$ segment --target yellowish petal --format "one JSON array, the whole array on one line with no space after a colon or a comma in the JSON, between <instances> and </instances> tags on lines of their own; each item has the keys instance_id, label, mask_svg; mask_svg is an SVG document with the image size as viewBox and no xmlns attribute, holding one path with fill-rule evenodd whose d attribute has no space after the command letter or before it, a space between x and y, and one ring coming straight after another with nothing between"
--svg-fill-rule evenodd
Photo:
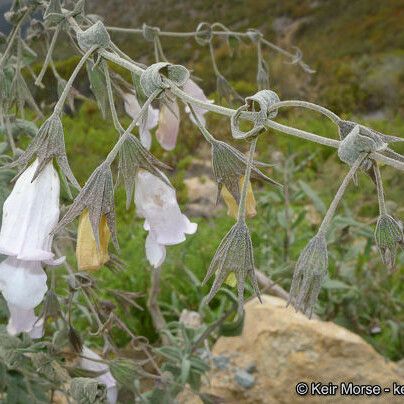
<instances>
[{"instance_id":1,"label":"yellowish petal","mask_svg":"<svg viewBox=\"0 0 404 404\"><path fill-rule=\"evenodd\" d=\"M234 272L230 272L225 281L225 283L231 287L235 287L237 283L237 280L235 275Z\"/></svg>"},{"instance_id":2,"label":"yellowish petal","mask_svg":"<svg viewBox=\"0 0 404 404\"><path fill-rule=\"evenodd\" d=\"M104 264L109 261L108 246L110 239L110 234L105 215L101 216L99 228L99 238L100 244L98 250L89 218L89 213L87 209L85 209L80 216L78 230L76 250L76 257L79 270L94 271L100 268Z\"/></svg>"},{"instance_id":3,"label":"yellowish petal","mask_svg":"<svg viewBox=\"0 0 404 404\"><path fill-rule=\"evenodd\" d=\"M226 204L228 209L227 214L232 217L237 218L238 212L238 205L236 201L229 191L226 189L225 185L222 189L222 196ZM250 181L247 191L246 206L246 216L251 218L255 216L257 212L256 211L256 202ZM242 189L243 184L244 180L244 176L240 180L240 189Z\"/></svg>"}]
</instances>

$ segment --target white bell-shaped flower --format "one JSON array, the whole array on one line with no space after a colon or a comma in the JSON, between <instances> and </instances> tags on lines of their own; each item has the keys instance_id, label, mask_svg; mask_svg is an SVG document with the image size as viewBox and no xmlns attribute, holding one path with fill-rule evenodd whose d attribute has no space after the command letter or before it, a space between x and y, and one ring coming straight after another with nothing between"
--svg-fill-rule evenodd
<instances>
[{"instance_id":1,"label":"white bell-shaped flower","mask_svg":"<svg viewBox=\"0 0 404 404\"><path fill-rule=\"evenodd\" d=\"M105 385L107 389L107 399L109 404L115 404L117 401L118 391L117 382L110 372L107 364L99 362L98 361L103 359L101 357L90 349L84 346L81 354L84 358L80 358L80 368L88 371L99 372L106 372L96 377L97 380Z\"/></svg>"},{"instance_id":2,"label":"white bell-shaped flower","mask_svg":"<svg viewBox=\"0 0 404 404\"><path fill-rule=\"evenodd\" d=\"M13 257L9 257L0 263L0 290L8 304L26 310L32 309L41 303L47 290L47 276L41 265L41 261L27 261L19 260Z\"/></svg>"},{"instance_id":3,"label":"white bell-shaped flower","mask_svg":"<svg viewBox=\"0 0 404 404\"><path fill-rule=\"evenodd\" d=\"M177 244L182 242L186 239L185 235L195 233L197 229L197 223L191 223L186 216L182 214L177 202L175 190L157 177L144 170L138 170L135 182L135 201L137 212L139 216L145 218L144 227L149 233L146 242L146 254L149 261L154 267L160 266L165 258L165 250L164 246Z\"/></svg>"},{"instance_id":4,"label":"white bell-shaped flower","mask_svg":"<svg viewBox=\"0 0 404 404\"><path fill-rule=\"evenodd\" d=\"M18 307L11 304L8 304L10 315L9 321L7 326L7 330L10 335L17 335L22 332L26 332L34 339L41 338L43 335L43 319L38 320L38 318L35 314L34 309L23 309Z\"/></svg>"},{"instance_id":5,"label":"white bell-shaped flower","mask_svg":"<svg viewBox=\"0 0 404 404\"><path fill-rule=\"evenodd\" d=\"M33 261L43 261L52 265L54 255L51 251L52 236L50 233L59 220L59 203L60 181L57 173L51 162L46 165L38 177L32 182L33 176L38 166L38 159L21 174L16 182L12 191L6 200L3 207L3 217L0 235L0 253L15 257L20 260Z\"/></svg>"},{"instance_id":6,"label":"white bell-shaped flower","mask_svg":"<svg viewBox=\"0 0 404 404\"><path fill-rule=\"evenodd\" d=\"M159 115L159 110L154 108L150 104L146 114L140 118L137 124L139 128L139 133L141 142L144 147L149 150L151 146L152 140L150 130L156 127L158 123ZM135 95L127 92L124 96L124 105L125 111L130 118L135 119L140 112L141 108L137 99Z\"/></svg>"},{"instance_id":7,"label":"white bell-shaped flower","mask_svg":"<svg viewBox=\"0 0 404 404\"><path fill-rule=\"evenodd\" d=\"M189 95L201 101L208 103L213 103L213 101L208 99L205 95L202 89L192 80L188 78L188 80L183 87L183 91ZM204 116L207 110L197 106L194 106L193 108L199 120L204 127L206 124L206 120ZM189 107L186 106L185 110L189 115L192 122L196 124L195 119Z\"/></svg>"}]
</instances>

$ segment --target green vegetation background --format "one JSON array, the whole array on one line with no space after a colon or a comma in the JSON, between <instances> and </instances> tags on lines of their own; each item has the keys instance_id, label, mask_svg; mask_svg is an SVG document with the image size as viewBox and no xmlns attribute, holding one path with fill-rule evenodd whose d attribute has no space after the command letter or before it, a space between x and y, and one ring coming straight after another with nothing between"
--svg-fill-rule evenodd
<instances>
[{"instance_id":1,"label":"green vegetation background","mask_svg":"<svg viewBox=\"0 0 404 404\"><path fill-rule=\"evenodd\" d=\"M270 67L271 86L284 99L298 98L321 103L344 117L354 119L388 134L402 136L404 129L403 109L404 81L404 33L402 29L404 2L391 0L381 2L363 0L315 1L217 1L199 0L191 3L172 0L141 2L89 1L88 10L105 16L106 24L139 28L143 22L169 30L192 31L200 21L219 21L236 30L259 28L269 40L291 49L294 44L302 49L305 61L318 72L311 76L288 64L272 51L264 53ZM383 354L395 360L402 359L404 352L403 289L404 257L401 251L396 272L390 275L383 266L373 243L372 234L377 213L377 200L374 187L364 175L360 175L358 188L351 185L335 219L330 241L330 280L321 294L318 314L325 319L335 321L358 333L368 340ZM259 159L270 163L279 154L281 163L267 172L283 183L285 177L283 162L288 159L288 180L290 188L291 244L285 249L285 211L283 195L269 186L254 184L258 203L258 214L250 223L257 267L287 289L300 251L317 229L316 221L331 200L346 169L338 160L334 150L269 131L258 143ZM181 245L170 247L162 271L162 287L160 301L169 319L175 319L183 308L197 310L201 299L208 289L200 287L197 280L202 279L217 246L234 221L223 213L213 218L191 218L199 224L198 232ZM67 149L73 171L82 184L110 150L117 137L110 120L102 120L94 102L85 102L74 116L65 115L64 122ZM118 188L116 194L118 232L122 258L127 264L125 271L116 274L103 267L96 275L101 290L115 289L145 292L149 285L150 268L145 258L144 247L145 233L133 207L125 209L123 189ZM196 149L199 158L210 158L203 150L203 141L184 113L177 148L171 153L163 152L155 142L151 151L175 168L170 177L175 186L184 212L189 196L182 180L189 175ZM216 41L218 65L239 92L246 96L255 92L256 57L254 48L247 43L238 45L231 56L225 42ZM201 86L215 99L215 82L207 50L196 45L195 40L163 39L162 44L169 61L186 65L202 80ZM337 137L336 130L326 120L313 113L294 111L280 114L280 121L326 136ZM387 197L391 211L403 220L403 174L383 167ZM144 63L152 63L152 45L136 35L113 34L113 38L133 58ZM139 302L145 310L133 310L125 318L136 333L154 340L156 337L142 297ZM228 121L219 117L209 115L208 125L215 136L231 142ZM68 45L59 47L58 71L66 79L77 61L76 56L65 60ZM55 84L49 74L46 88L36 95L48 99L55 90ZM84 75L78 79L77 87L87 95L88 85ZM126 341L124 336L118 333L122 346ZM82 328L89 327L85 320L80 320ZM130 121L122 115L125 125ZM277 25L286 28L274 30ZM243 149L245 145L233 143Z\"/></svg>"}]
</instances>

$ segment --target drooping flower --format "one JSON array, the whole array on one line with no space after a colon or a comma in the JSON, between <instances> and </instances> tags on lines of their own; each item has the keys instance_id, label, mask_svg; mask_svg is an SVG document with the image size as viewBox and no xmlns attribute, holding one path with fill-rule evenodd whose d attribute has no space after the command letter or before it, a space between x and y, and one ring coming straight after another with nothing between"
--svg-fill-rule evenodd
<instances>
[{"instance_id":1,"label":"drooping flower","mask_svg":"<svg viewBox=\"0 0 404 404\"><path fill-rule=\"evenodd\" d=\"M156 268L161 265L165 258L165 246L177 244L182 242L186 239L185 235L195 233L197 229L197 224L191 223L187 217L181 212L176 199L175 190L159 178L144 170L138 170L136 175L135 198L136 209L139 216L145 218L144 227L149 232L146 242L146 254L149 261Z\"/></svg>"},{"instance_id":2,"label":"drooping flower","mask_svg":"<svg viewBox=\"0 0 404 404\"><path fill-rule=\"evenodd\" d=\"M140 139L142 144L145 148L149 150L151 146L152 140L150 130L156 127L158 123L159 117L159 113L158 109L156 109L149 105L147 112L139 119L137 125L139 128ZM141 109L140 105L135 95L127 92L124 96L124 103L125 111L133 120L137 117Z\"/></svg>"},{"instance_id":3,"label":"drooping flower","mask_svg":"<svg viewBox=\"0 0 404 404\"><path fill-rule=\"evenodd\" d=\"M319 233L311 239L305 248L301 253L297 262L293 276L290 292L290 296L288 304L292 304L296 309L311 317L320 291L327 274L328 264L328 256L326 239L324 233Z\"/></svg>"},{"instance_id":4,"label":"drooping flower","mask_svg":"<svg viewBox=\"0 0 404 404\"><path fill-rule=\"evenodd\" d=\"M78 228L76 250L76 257L79 270L94 271L98 269L110 259L108 252L108 246L110 239L110 234L105 215L102 215L100 220L98 232L99 232L99 247L97 245L93 232L89 217L89 213L88 209L85 209L80 216Z\"/></svg>"},{"instance_id":5,"label":"drooping flower","mask_svg":"<svg viewBox=\"0 0 404 404\"><path fill-rule=\"evenodd\" d=\"M22 174L17 180L13 189L3 206L3 219L0 234L0 253L22 260L33 261L42 261L52 264L54 255L51 251L52 236L51 231L58 221L59 215L59 198L60 184L58 175L51 162L46 165L39 176L32 180L38 166L38 160L35 160Z\"/></svg>"},{"instance_id":6,"label":"drooping flower","mask_svg":"<svg viewBox=\"0 0 404 404\"><path fill-rule=\"evenodd\" d=\"M171 98L165 97L164 101L161 106L159 116L159 123L158 128L156 132L156 137L160 144L164 149L169 151L174 149L176 143L179 130L180 122L180 113L178 104L176 100Z\"/></svg>"},{"instance_id":7,"label":"drooping flower","mask_svg":"<svg viewBox=\"0 0 404 404\"><path fill-rule=\"evenodd\" d=\"M387 214L384 214L379 216L376 226L375 233L375 240L381 255L383 262L389 269L393 269L395 266L395 262L397 253L398 245L404 241L403 229L399 222L391 216Z\"/></svg>"},{"instance_id":8,"label":"drooping flower","mask_svg":"<svg viewBox=\"0 0 404 404\"><path fill-rule=\"evenodd\" d=\"M97 354L90 349L84 346L81 355L83 356L80 360L79 367L84 370L96 372L105 372L96 377L96 380L105 385L107 389L107 398L108 404L114 404L117 402L118 390L117 383L115 379L110 372L109 367L106 363L102 363L102 358Z\"/></svg>"},{"instance_id":9,"label":"drooping flower","mask_svg":"<svg viewBox=\"0 0 404 404\"><path fill-rule=\"evenodd\" d=\"M221 193L224 200L227 206L227 214L233 218L237 218L238 214L239 207L236 201L232 195L227 189L226 187L223 187ZM252 218L257 214L256 208L256 203L252 187L250 182L248 185L246 201L246 217ZM244 182L244 176L240 180L240 188L241 190Z\"/></svg>"},{"instance_id":10,"label":"drooping flower","mask_svg":"<svg viewBox=\"0 0 404 404\"><path fill-rule=\"evenodd\" d=\"M43 334L43 319L38 320L38 318L35 314L34 309L23 309L8 303L8 307L10 314L10 318L7 327L7 332L11 335L17 335L23 332L28 333L32 339L42 338Z\"/></svg>"},{"instance_id":11,"label":"drooping flower","mask_svg":"<svg viewBox=\"0 0 404 404\"><path fill-rule=\"evenodd\" d=\"M188 80L183 87L183 91L189 95L197 99L206 103L213 103L213 100L209 100L205 95L203 91L192 79L188 79ZM197 106L194 106L193 109L199 120L204 127L206 124L206 120L204 116L207 110ZM185 110L189 115L190 118L193 123L197 124L193 115L190 109L187 105Z\"/></svg>"}]
</instances>

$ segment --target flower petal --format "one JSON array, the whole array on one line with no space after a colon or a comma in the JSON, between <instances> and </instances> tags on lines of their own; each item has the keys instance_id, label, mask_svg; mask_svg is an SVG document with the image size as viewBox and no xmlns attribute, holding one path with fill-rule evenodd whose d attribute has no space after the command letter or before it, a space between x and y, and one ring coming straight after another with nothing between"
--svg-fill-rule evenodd
<instances>
[{"instance_id":1,"label":"flower petal","mask_svg":"<svg viewBox=\"0 0 404 404\"><path fill-rule=\"evenodd\" d=\"M41 263L37 261L22 261L13 257L9 257L0 263L0 290L8 304L14 305L22 309L33 309L42 301L47 289L47 283L46 285L47 276L41 266Z\"/></svg>"},{"instance_id":2,"label":"flower petal","mask_svg":"<svg viewBox=\"0 0 404 404\"><path fill-rule=\"evenodd\" d=\"M110 259L108 252L108 246L110 239L110 233L104 213L101 217L98 231L99 233L99 246L97 247L89 217L89 213L88 209L85 209L80 216L78 230L76 249L76 257L79 270L93 271L98 269Z\"/></svg>"},{"instance_id":3,"label":"flower petal","mask_svg":"<svg viewBox=\"0 0 404 404\"><path fill-rule=\"evenodd\" d=\"M160 109L159 120L159 125L156 134L157 139L162 147L166 150L171 150L175 147L179 130L180 120L180 113L178 103L174 100L168 100L167 98L166 103L163 103Z\"/></svg>"},{"instance_id":4,"label":"flower petal","mask_svg":"<svg viewBox=\"0 0 404 404\"><path fill-rule=\"evenodd\" d=\"M59 219L59 200L60 184L58 175L52 163L48 163L36 179L31 181L38 166L38 160L34 161L22 174L17 180L13 189L3 206L3 220L0 235L0 253L16 257L21 260L34 261L51 260L54 255L51 251L52 236L50 234Z\"/></svg>"},{"instance_id":5,"label":"flower petal","mask_svg":"<svg viewBox=\"0 0 404 404\"><path fill-rule=\"evenodd\" d=\"M176 198L175 190L169 186L157 177L144 170L139 170L136 176L135 197L135 201L138 214L146 219L145 221L144 228L152 232L157 243L163 245L169 245L181 243L185 240L185 234L194 234L197 228L197 224L191 223L187 217L181 213Z\"/></svg>"},{"instance_id":6,"label":"flower petal","mask_svg":"<svg viewBox=\"0 0 404 404\"><path fill-rule=\"evenodd\" d=\"M164 261L166 256L166 250L164 245L158 244L155 238L150 232L146 239L145 248L146 252L146 256L150 264L155 268L160 267Z\"/></svg>"},{"instance_id":7,"label":"flower petal","mask_svg":"<svg viewBox=\"0 0 404 404\"><path fill-rule=\"evenodd\" d=\"M189 95L195 98L204 102L213 103L213 101L208 99L205 95L203 91L193 80L189 79L183 86L183 91ZM204 127L206 122L204 114L208 111L200 107L194 106L193 108L198 118ZM185 110L189 115L192 122L196 124L195 119L188 106L186 106Z\"/></svg>"},{"instance_id":8,"label":"flower petal","mask_svg":"<svg viewBox=\"0 0 404 404\"><path fill-rule=\"evenodd\" d=\"M23 332L29 333L30 337L34 339L41 338L43 335L43 320L38 321L38 317L35 314L34 309L22 309L18 307L8 303L8 307L10 314L10 318L7 327L7 332L11 335L17 335Z\"/></svg>"},{"instance_id":9,"label":"flower petal","mask_svg":"<svg viewBox=\"0 0 404 404\"><path fill-rule=\"evenodd\" d=\"M139 126L139 133L141 142L144 147L149 150L151 146L152 140L150 130L156 127L158 123L159 115L159 110L154 108L150 105L148 108L147 113L138 121L137 126ZM128 94L124 94L124 102L125 112L133 119L135 119L139 113L141 109L139 102L134 94L126 93Z\"/></svg>"}]
</instances>

